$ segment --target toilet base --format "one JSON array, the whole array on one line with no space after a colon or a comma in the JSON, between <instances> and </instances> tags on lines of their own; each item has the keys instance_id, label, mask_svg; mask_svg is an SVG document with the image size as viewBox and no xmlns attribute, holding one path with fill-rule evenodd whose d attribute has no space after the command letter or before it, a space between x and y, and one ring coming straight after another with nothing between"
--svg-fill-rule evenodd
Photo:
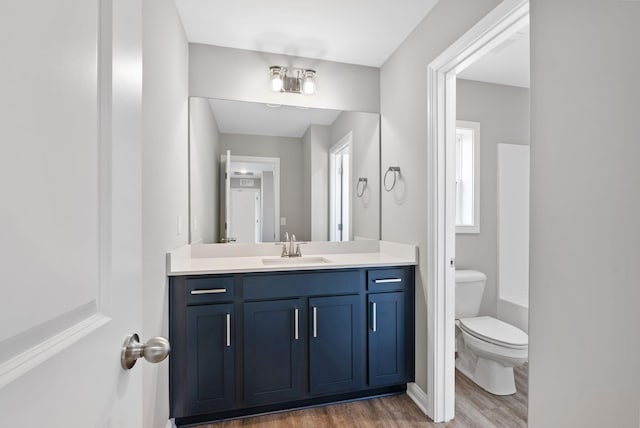
<instances>
[{"instance_id":1,"label":"toilet base","mask_svg":"<svg viewBox=\"0 0 640 428\"><path fill-rule=\"evenodd\" d=\"M470 364L464 364L464 360L458 358L456 361L456 368L475 383L490 393L496 395L511 395L516 393L515 381L513 367L506 367L495 361L479 357L470 365L476 367L469 367Z\"/></svg>"}]
</instances>

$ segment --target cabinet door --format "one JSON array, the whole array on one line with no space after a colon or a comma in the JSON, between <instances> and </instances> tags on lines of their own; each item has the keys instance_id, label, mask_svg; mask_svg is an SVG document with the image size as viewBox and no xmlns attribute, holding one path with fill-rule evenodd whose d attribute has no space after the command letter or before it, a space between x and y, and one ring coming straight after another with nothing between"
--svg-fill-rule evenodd
<instances>
[{"instance_id":1,"label":"cabinet door","mask_svg":"<svg viewBox=\"0 0 640 428\"><path fill-rule=\"evenodd\" d=\"M359 295L315 298L309 298L310 323L309 332L309 356L310 390L311 394L320 394L342 392L360 388L364 385L366 349L364 338L365 321L362 315L361 307L363 302Z\"/></svg>"},{"instance_id":2,"label":"cabinet door","mask_svg":"<svg viewBox=\"0 0 640 428\"><path fill-rule=\"evenodd\" d=\"M186 308L187 324L187 379L186 383L187 395L187 414L204 413L231 408L234 404L235 343L234 338L234 309L233 304L217 304L213 305L191 306Z\"/></svg>"},{"instance_id":3,"label":"cabinet door","mask_svg":"<svg viewBox=\"0 0 640 428\"><path fill-rule=\"evenodd\" d=\"M274 403L303 397L306 365L305 342L302 333L306 331L306 311L303 299L282 300L244 303L244 390L246 402L252 405Z\"/></svg>"},{"instance_id":4,"label":"cabinet door","mask_svg":"<svg viewBox=\"0 0 640 428\"><path fill-rule=\"evenodd\" d=\"M404 303L405 297L404 292L369 294L368 298L369 324L368 332L369 346L369 386L375 386L404 383L407 379L405 364L405 312Z\"/></svg>"}]
</instances>

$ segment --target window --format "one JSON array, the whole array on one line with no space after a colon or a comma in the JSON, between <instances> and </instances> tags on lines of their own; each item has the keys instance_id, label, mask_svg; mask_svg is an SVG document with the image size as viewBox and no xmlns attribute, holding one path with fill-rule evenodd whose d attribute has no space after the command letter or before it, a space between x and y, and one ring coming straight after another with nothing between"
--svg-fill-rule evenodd
<instances>
[{"instance_id":1,"label":"window","mask_svg":"<svg viewBox=\"0 0 640 428\"><path fill-rule=\"evenodd\" d=\"M479 122L457 121L456 126L456 233L480 233L479 214L479 191L480 169L479 165L480 143L480 126Z\"/></svg>"}]
</instances>

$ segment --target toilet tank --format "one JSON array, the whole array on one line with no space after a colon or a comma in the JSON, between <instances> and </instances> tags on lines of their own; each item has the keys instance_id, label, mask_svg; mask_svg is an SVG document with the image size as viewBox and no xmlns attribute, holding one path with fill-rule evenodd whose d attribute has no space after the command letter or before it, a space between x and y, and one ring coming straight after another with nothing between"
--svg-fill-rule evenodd
<instances>
[{"instance_id":1,"label":"toilet tank","mask_svg":"<svg viewBox=\"0 0 640 428\"><path fill-rule=\"evenodd\" d=\"M456 270L455 275L456 288L455 289L455 315L456 319L469 318L478 316L487 277L484 273L474 270Z\"/></svg>"}]
</instances>

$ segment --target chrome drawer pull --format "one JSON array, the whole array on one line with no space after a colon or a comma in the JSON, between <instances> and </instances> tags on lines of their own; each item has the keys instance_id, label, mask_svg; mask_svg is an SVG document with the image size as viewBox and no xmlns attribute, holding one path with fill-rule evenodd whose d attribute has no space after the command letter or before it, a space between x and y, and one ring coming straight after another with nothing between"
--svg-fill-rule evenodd
<instances>
[{"instance_id":1,"label":"chrome drawer pull","mask_svg":"<svg viewBox=\"0 0 640 428\"><path fill-rule=\"evenodd\" d=\"M294 311L294 334L295 340L298 340L299 338L299 312L298 308L295 308Z\"/></svg>"},{"instance_id":2,"label":"chrome drawer pull","mask_svg":"<svg viewBox=\"0 0 640 428\"><path fill-rule=\"evenodd\" d=\"M317 307L313 307L313 337L316 338L317 336Z\"/></svg>"},{"instance_id":3,"label":"chrome drawer pull","mask_svg":"<svg viewBox=\"0 0 640 428\"><path fill-rule=\"evenodd\" d=\"M227 313L226 316L226 347L230 347L231 345L231 340L230 336L231 332L230 321L230 313Z\"/></svg>"},{"instance_id":4,"label":"chrome drawer pull","mask_svg":"<svg viewBox=\"0 0 640 428\"><path fill-rule=\"evenodd\" d=\"M400 278L391 278L387 279L378 279L374 280L374 283L378 284L389 283L397 283L402 282L402 279Z\"/></svg>"},{"instance_id":5,"label":"chrome drawer pull","mask_svg":"<svg viewBox=\"0 0 640 428\"><path fill-rule=\"evenodd\" d=\"M225 289L207 289L205 290L193 290L191 291L191 295L214 294L218 294L225 293L228 291Z\"/></svg>"},{"instance_id":6,"label":"chrome drawer pull","mask_svg":"<svg viewBox=\"0 0 640 428\"><path fill-rule=\"evenodd\" d=\"M373 325L372 327L372 331L375 332L377 331L377 305L374 301L372 304L372 321Z\"/></svg>"}]
</instances>

